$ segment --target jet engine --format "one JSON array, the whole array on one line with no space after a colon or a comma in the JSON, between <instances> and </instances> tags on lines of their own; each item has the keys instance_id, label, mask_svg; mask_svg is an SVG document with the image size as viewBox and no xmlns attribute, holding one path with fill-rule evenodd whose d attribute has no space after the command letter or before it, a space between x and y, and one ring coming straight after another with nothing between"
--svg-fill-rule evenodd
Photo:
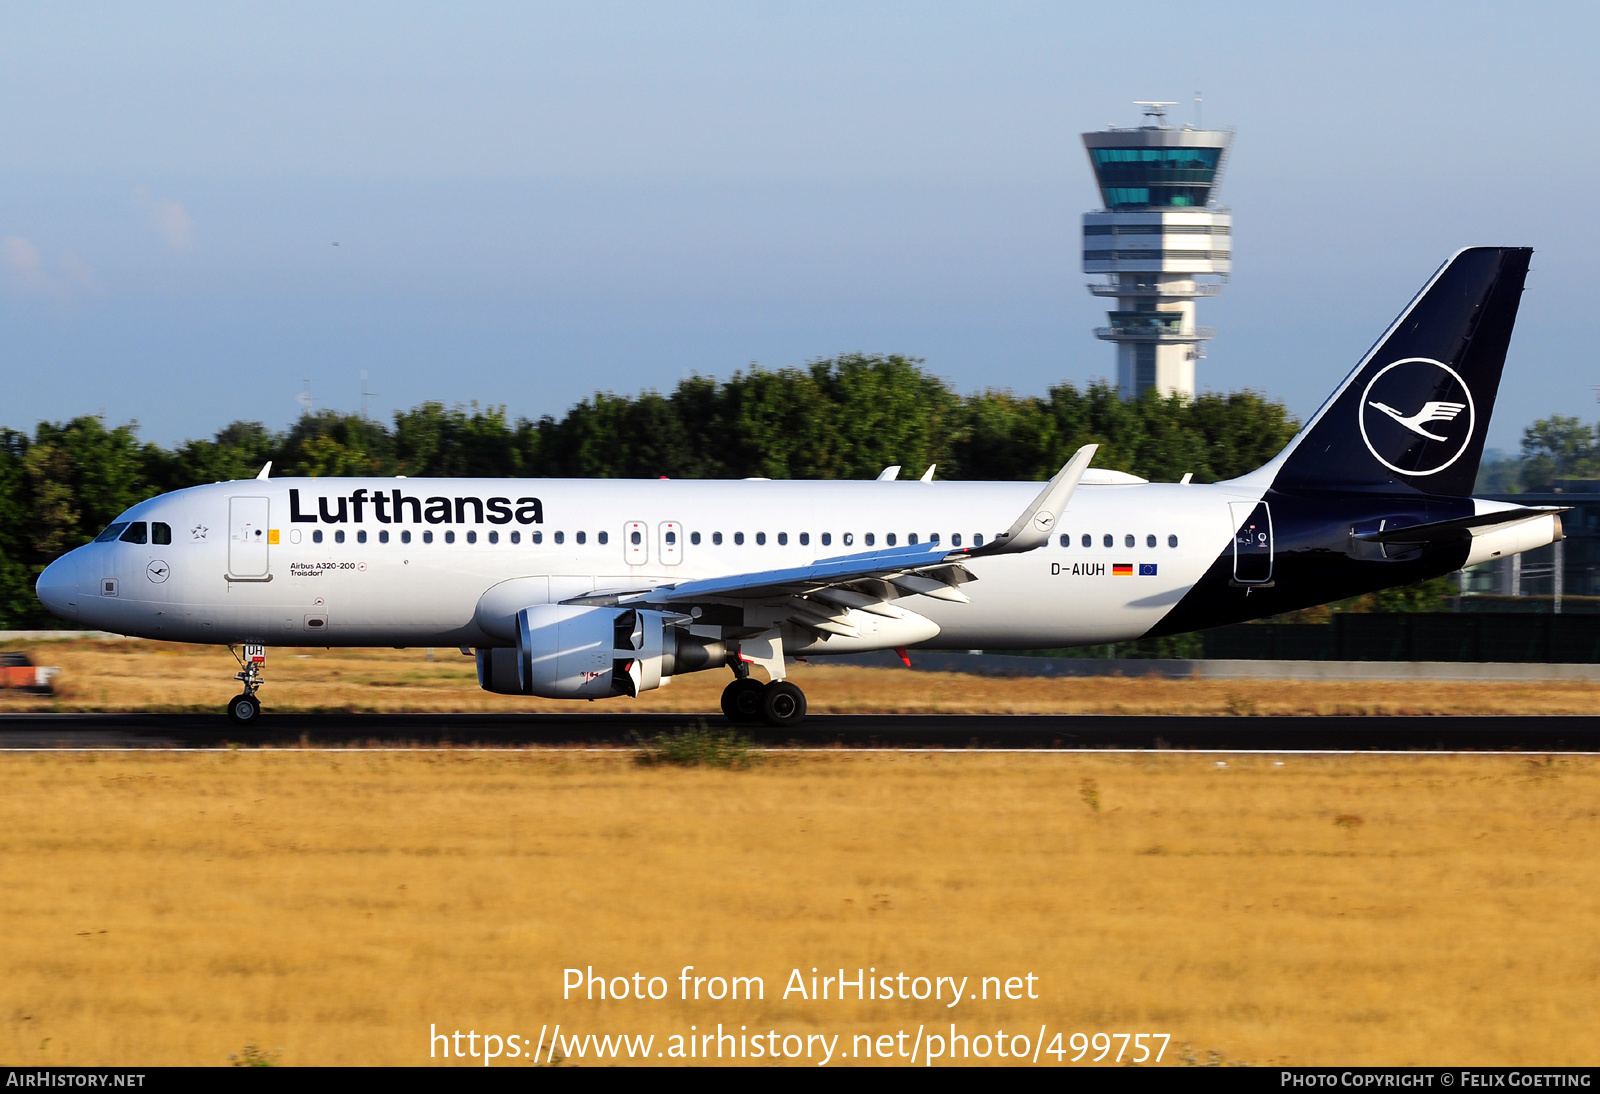
<instances>
[{"instance_id":1,"label":"jet engine","mask_svg":"<svg viewBox=\"0 0 1600 1094\"><path fill-rule=\"evenodd\" d=\"M623 695L633 696L662 686L675 674L722 666L729 656L722 641L693 635L662 612L637 609L556 604L526 607L516 613L516 646L512 648L481 648L476 651L480 686L491 692L568 699L595 699Z\"/></svg>"}]
</instances>

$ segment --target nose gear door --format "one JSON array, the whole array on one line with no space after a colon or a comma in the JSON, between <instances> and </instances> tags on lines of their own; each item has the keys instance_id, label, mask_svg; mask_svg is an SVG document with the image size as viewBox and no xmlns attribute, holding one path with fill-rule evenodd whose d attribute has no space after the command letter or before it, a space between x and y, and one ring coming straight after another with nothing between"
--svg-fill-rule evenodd
<instances>
[{"instance_id":1,"label":"nose gear door","mask_svg":"<svg viewBox=\"0 0 1600 1094\"><path fill-rule=\"evenodd\" d=\"M1230 502L1230 510L1236 529L1234 540L1234 580L1241 584L1266 584L1272 581L1274 547L1270 511L1267 503Z\"/></svg>"},{"instance_id":2,"label":"nose gear door","mask_svg":"<svg viewBox=\"0 0 1600 1094\"><path fill-rule=\"evenodd\" d=\"M269 499L264 497L232 497L230 501L229 534L229 576L238 579L268 579L269 572Z\"/></svg>"}]
</instances>

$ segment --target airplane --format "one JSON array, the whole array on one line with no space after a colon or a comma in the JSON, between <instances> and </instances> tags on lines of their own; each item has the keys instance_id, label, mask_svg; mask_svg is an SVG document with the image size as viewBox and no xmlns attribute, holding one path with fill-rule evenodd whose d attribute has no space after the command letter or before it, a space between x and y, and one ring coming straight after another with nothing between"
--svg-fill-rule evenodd
<instances>
[{"instance_id":1,"label":"airplane","mask_svg":"<svg viewBox=\"0 0 1600 1094\"><path fill-rule=\"evenodd\" d=\"M94 540L49 564L35 589L48 610L79 625L154 639L230 646L243 689L226 711L240 727L256 722L267 645L459 647L476 658L480 687L496 693L576 700L640 695L690 671L732 670L720 704L731 722L792 726L806 715L806 696L786 675L786 659L879 650L1068 647L1179 633L1271 615L1433 577L1560 540L1562 508L1521 506L1471 496L1532 249L1466 248L1449 258L1280 454L1255 471L1217 484L1159 483L1090 466L1096 446L1083 446L1048 483L897 481L894 468L872 481L269 478L208 484L157 496L127 509Z\"/></svg>"}]
</instances>

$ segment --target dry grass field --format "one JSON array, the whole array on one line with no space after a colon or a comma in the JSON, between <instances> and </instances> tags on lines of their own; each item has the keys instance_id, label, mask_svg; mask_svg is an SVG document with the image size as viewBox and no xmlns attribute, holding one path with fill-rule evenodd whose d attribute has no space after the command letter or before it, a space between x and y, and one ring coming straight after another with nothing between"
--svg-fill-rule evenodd
<instances>
[{"instance_id":1,"label":"dry grass field","mask_svg":"<svg viewBox=\"0 0 1600 1094\"><path fill-rule=\"evenodd\" d=\"M578 1032L667 1034L724 1025L784 1033L881 1034L928 1029L1171 1033L1166 1063L1212 1054L1254 1064L1592 1064L1600 957L1600 761L1569 757L1217 757L1188 755L776 754L746 770L641 766L626 754L565 752L241 752L12 754L0 757L0 1053L7 1064L220 1064L252 1043L284 1065L428 1063L428 1026L535 1037L546 1024ZM935 975L1036 975L1039 999L940 1006L931 1002L810 1003L780 998L790 968ZM658 1003L562 1001L562 969L590 965L609 973L667 976L675 997ZM676 1002L677 969L691 963L703 974L764 976L764 1002Z\"/></svg>"},{"instance_id":2,"label":"dry grass field","mask_svg":"<svg viewBox=\"0 0 1600 1094\"><path fill-rule=\"evenodd\" d=\"M814 713L1187 714L1590 714L1600 707L1600 683L1483 683L1314 682L1168 680L1151 678L1014 679L798 664L791 667ZM261 696L268 712L592 711L715 712L728 673L712 671L684 676L636 701L621 699L602 704L492 695L477 688L474 661L453 649L427 650L272 648ZM37 663L62 667L54 697L0 691L0 711L219 711L238 688L231 678L237 667L224 648L148 642L60 641L7 646L29 650Z\"/></svg>"}]
</instances>

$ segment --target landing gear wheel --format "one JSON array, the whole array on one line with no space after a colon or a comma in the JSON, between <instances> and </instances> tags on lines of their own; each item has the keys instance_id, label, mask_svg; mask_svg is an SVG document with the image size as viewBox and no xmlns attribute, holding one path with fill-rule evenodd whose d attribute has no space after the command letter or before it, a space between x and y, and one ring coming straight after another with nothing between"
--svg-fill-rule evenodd
<instances>
[{"instance_id":1,"label":"landing gear wheel","mask_svg":"<svg viewBox=\"0 0 1600 1094\"><path fill-rule=\"evenodd\" d=\"M248 694L240 694L230 701L227 712L230 719L234 724L243 727L251 726L259 718L261 711L261 704L255 696Z\"/></svg>"},{"instance_id":2,"label":"landing gear wheel","mask_svg":"<svg viewBox=\"0 0 1600 1094\"><path fill-rule=\"evenodd\" d=\"M750 723L762 719L765 686L759 681L749 677L733 680L725 689L721 698L721 705L724 715L733 723Z\"/></svg>"},{"instance_id":3,"label":"landing gear wheel","mask_svg":"<svg viewBox=\"0 0 1600 1094\"><path fill-rule=\"evenodd\" d=\"M807 704L803 691L796 685L787 681L773 681L762 687L761 700L761 711L763 719L772 727L783 728L798 724L805 716Z\"/></svg>"}]
</instances>

